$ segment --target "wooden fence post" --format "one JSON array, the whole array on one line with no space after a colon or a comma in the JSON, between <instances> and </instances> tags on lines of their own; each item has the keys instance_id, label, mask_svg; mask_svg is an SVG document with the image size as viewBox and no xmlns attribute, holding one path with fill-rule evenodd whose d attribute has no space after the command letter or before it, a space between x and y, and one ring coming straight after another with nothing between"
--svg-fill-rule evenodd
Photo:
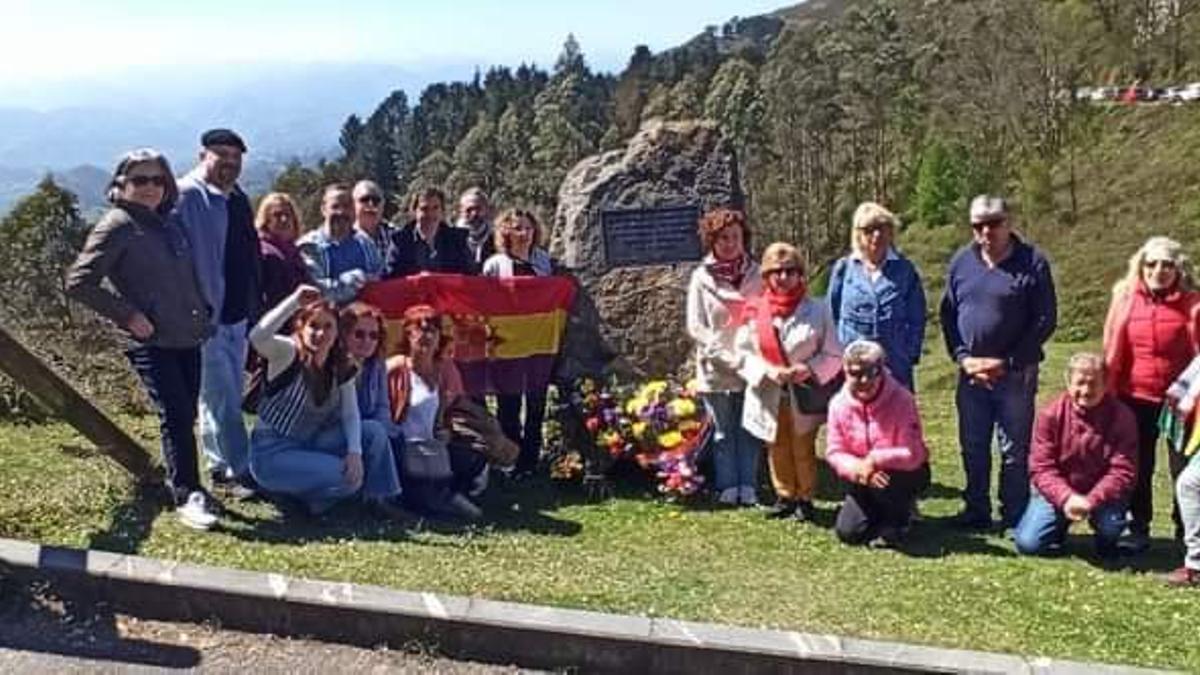
<instances>
[{"instance_id":1,"label":"wooden fence post","mask_svg":"<svg viewBox=\"0 0 1200 675\"><path fill-rule=\"evenodd\" d=\"M0 326L0 369L28 392L52 414L68 423L94 444L97 448L140 481L156 482L161 480L161 470L149 452L24 346L2 326Z\"/></svg>"}]
</instances>

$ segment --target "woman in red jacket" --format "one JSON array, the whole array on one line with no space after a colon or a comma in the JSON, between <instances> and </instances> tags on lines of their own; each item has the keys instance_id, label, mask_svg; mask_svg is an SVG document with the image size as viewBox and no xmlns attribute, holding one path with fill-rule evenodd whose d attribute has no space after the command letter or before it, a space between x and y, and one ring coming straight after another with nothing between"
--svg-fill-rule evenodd
<instances>
[{"instance_id":1,"label":"woman in red jacket","mask_svg":"<svg viewBox=\"0 0 1200 675\"><path fill-rule=\"evenodd\" d=\"M1138 431L1138 476L1131 499L1129 538L1122 546L1134 552L1142 552L1149 546L1149 527L1152 516L1152 482L1158 433L1157 422L1167 388L1200 350L1200 293L1195 290L1188 260L1179 243L1166 237L1157 236L1149 239L1131 258L1127 275L1115 285L1104 329L1104 352L1109 389L1117 394L1135 413ZM1182 471L1184 462L1177 452L1169 455L1172 477ZM1180 532L1177 506L1175 510L1176 534Z\"/></svg>"}]
</instances>

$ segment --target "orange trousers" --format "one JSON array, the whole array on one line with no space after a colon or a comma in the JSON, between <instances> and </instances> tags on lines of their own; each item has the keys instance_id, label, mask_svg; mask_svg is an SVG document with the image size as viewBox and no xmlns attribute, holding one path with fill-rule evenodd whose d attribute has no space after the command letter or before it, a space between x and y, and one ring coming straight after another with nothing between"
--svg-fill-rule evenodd
<instances>
[{"instance_id":1,"label":"orange trousers","mask_svg":"<svg viewBox=\"0 0 1200 675\"><path fill-rule=\"evenodd\" d=\"M802 434L797 433L794 428L792 407L787 401L781 401L778 413L778 427L775 442L768 444L768 461L771 479L776 494L780 499L812 501L816 492L818 476L818 466L815 447L818 430L814 429L810 432Z\"/></svg>"}]
</instances>

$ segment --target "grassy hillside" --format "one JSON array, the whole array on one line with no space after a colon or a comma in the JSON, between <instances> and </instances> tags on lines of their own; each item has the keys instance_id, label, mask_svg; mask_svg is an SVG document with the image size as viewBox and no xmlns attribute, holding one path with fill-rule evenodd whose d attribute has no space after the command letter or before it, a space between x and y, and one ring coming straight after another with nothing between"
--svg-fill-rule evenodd
<instances>
[{"instance_id":1,"label":"grassy hillside","mask_svg":"<svg viewBox=\"0 0 1200 675\"><path fill-rule=\"evenodd\" d=\"M1018 215L1018 227L1050 255L1059 295L1060 323L1058 340L1079 340L1099 337L1113 282L1123 276L1129 256L1149 237L1160 233L1182 241L1194 259L1200 256L1200 106L1145 106L1136 108L1116 107L1099 114L1096 137L1079 154L1076 167L1078 220L1072 225L1065 216L1069 211L1068 166L1055 166L1055 213L1036 220ZM917 261L927 281L933 311L940 292L945 266L953 250L970 238L964 212L961 226L932 229L912 228L901 235L901 248ZM1019 191L1012 190L1016 203L1020 209Z\"/></svg>"}]
</instances>

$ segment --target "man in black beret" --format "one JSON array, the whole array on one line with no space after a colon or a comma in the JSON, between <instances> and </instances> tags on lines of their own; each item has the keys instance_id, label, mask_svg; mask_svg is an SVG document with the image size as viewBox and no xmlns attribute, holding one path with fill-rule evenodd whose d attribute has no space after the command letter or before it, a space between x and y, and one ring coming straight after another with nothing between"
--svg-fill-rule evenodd
<instances>
[{"instance_id":1,"label":"man in black beret","mask_svg":"<svg viewBox=\"0 0 1200 675\"><path fill-rule=\"evenodd\" d=\"M202 133L198 166L179 181L180 194L175 213L189 238L199 282L217 322L216 333L202 347L201 389L199 411L201 448L208 461L213 484L238 497L251 496L253 483L248 470L248 438L241 411L248 328L261 312L261 275L258 243L250 200L237 184L247 146L237 132L218 127Z\"/></svg>"}]
</instances>

